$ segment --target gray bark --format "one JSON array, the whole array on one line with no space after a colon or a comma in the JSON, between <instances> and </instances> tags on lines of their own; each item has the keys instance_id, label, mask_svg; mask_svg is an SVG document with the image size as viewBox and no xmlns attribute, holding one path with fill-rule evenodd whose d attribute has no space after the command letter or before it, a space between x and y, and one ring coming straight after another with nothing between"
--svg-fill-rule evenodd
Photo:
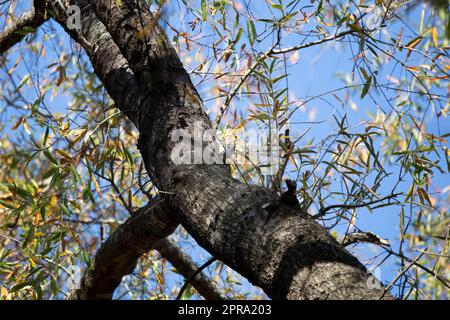
<instances>
[{"instance_id":1,"label":"gray bark","mask_svg":"<svg viewBox=\"0 0 450 320\"><path fill-rule=\"evenodd\" d=\"M181 223L199 243L211 253L263 289L271 297L277 299L379 299L384 289L368 289L367 282L370 276L360 262L345 250L335 239L304 212L283 203L276 194L257 186L248 186L232 178L227 165L174 165L170 156L175 143L170 138L174 130L181 128L193 132L195 122L200 121L206 130L210 128L210 121L203 109L200 98L169 40L152 16L144 7L139 7L140 1L126 1L119 5L112 1L100 0L93 3L95 13L104 24L130 65L140 86L148 91L152 99L136 108L135 123L140 132L139 145L147 170L160 190L169 192L168 200L179 209ZM135 36L143 29L147 30L144 39Z\"/></svg>"}]
</instances>

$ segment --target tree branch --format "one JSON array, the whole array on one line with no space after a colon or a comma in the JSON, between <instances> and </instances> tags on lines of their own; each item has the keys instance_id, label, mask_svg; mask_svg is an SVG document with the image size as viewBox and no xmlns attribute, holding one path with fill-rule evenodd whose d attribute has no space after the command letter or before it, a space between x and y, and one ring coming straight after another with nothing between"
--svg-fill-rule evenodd
<instances>
[{"instance_id":1,"label":"tree branch","mask_svg":"<svg viewBox=\"0 0 450 320\"><path fill-rule=\"evenodd\" d=\"M355 243L364 242L371 243L379 245L389 245L389 241L385 239L383 239L373 233L369 232L356 232L349 234L344 237L340 240L343 246L348 246Z\"/></svg>"},{"instance_id":2,"label":"tree branch","mask_svg":"<svg viewBox=\"0 0 450 320\"><path fill-rule=\"evenodd\" d=\"M192 283L193 279L197 277L202 271L217 260L216 258L212 257L203 264L188 277L187 277L185 282L184 284L179 291L178 296L177 294L176 300L180 300L183 294L189 285Z\"/></svg>"},{"instance_id":3,"label":"tree branch","mask_svg":"<svg viewBox=\"0 0 450 320\"><path fill-rule=\"evenodd\" d=\"M281 299L374 299L380 296L380 290L370 290L365 283L370 276L360 262L341 247L328 232L302 211L280 202L276 194L258 186L247 186L232 178L227 165L191 165L177 166L170 157L174 144L170 139L173 130L182 127L193 131L193 124L200 120L207 129L211 127L210 121L203 109L197 92L165 34L147 11L136 7L136 3L124 2L118 7L114 2L100 0L92 4L103 25L95 17L84 12L81 35L87 42L74 30L65 30L85 48L95 70L118 107L135 123L140 132L139 145L147 171L155 184L164 194L174 213L193 237L213 255L265 290L270 297ZM137 234L125 226L117 231L112 239L108 239L99 251L94 261L94 269L87 272L83 278L81 287L76 293L77 298L110 298L121 277L131 269L142 249L142 239L154 230L146 219ZM63 11L54 16L64 27L67 20ZM128 236L139 244L131 248L127 247ZM120 272L111 265L111 259L118 259ZM109 271L112 266L114 277L109 280ZM69 2L82 6L83 0ZM144 37L137 37L143 30Z\"/></svg>"},{"instance_id":4,"label":"tree branch","mask_svg":"<svg viewBox=\"0 0 450 320\"><path fill-rule=\"evenodd\" d=\"M81 282L80 288L71 293L69 299L110 299L115 289L120 283L121 278L133 270L140 255L152 248L157 247L162 255L170 261L175 268L186 277L196 270L194 263L174 244L168 240L157 237L151 235L159 230L175 229L176 225L172 216L166 221L153 217L153 220L157 219L159 226L154 225L153 221L147 221L147 216L152 219L150 211L138 219L131 218L116 230L97 252L93 271L87 270ZM134 113L128 112L132 109L137 97L147 98L141 92L127 63L112 40L108 32L89 7L83 6L82 27L81 31L65 29L70 35L84 47L90 57L97 74L103 81L110 94L113 98L133 120ZM197 291L207 299L220 299L224 298L218 290L206 276L200 275L194 279L193 284ZM52 8L56 14L55 18L64 27L68 17L59 5ZM140 237L142 232L151 236ZM107 60L101 58L105 56L113 57ZM130 248L130 236L134 243ZM152 207L152 211L163 210ZM86 5L81 0L78 5Z\"/></svg>"},{"instance_id":5,"label":"tree branch","mask_svg":"<svg viewBox=\"0 0 450 320\"><path fill-rule=\"evenodd\" d=\"M273 50L271 51L271 55L273 55L284 54L314 46L339 39L347 35L354 33L356 33L356 30L352 29L348 29L350 30L343 31L332 36L327 37L314 41L313 41L299 45L286 48L284 48L277 50Z\"/></svg>"},{"instance_id":6,"label":"tree branch","mask_svg":"<svg viewBox=\"0 0 450 320\"><path fill-rule=\"evenodd\" d=\"M21 16L16 21L0 34L0 54L4 53L17 43L21 41L28 33L23 28L29 27L34 29L39 27L41 25L48 19L45 15L42 10L43 6L42 7L43 1L41 0L35 1L32 9Z\"/></svg>"},{"instance_id":7,"label":"tree branch","mask_svg":"<svg viewBox=\"0 0 450 320\"><path fill-rule=\"evenodd\" d=\"M365 207L382 202L386 200L389 200L398 196L402 194L400 193L396 194L392 194L379 199L373 200L371 201L358 204L336 204L325 207L319 210L319 212L312 217L316 219L319 218L323 216L329 211L333 209L353 209Z\"/></svg>"},{"instance_id":8,"label":"tree branch","mask_svg":"<svg viewBox=\"0 0 450 320\"><path fill-rule=\"evenodd\" d=\"M94 259L93 267L86 270L81 280L79 288L71 292L68 299L73 300L100 299L111 299L116 288L120 284L122 277L133 272L139 258L143 254L156 246L158 242L165 238L176 230L178 223L169 212L172 211L162 199L156 202L151 202L145 207L140 209L123 224L119 226L101 246L97 252Z\"/></svg>"}]
</instances>

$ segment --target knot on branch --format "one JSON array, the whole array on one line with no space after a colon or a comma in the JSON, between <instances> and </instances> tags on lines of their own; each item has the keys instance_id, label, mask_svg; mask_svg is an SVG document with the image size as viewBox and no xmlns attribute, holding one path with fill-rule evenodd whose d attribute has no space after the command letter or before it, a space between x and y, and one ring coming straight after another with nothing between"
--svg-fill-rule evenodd
<instances>
[{"instance_id":1,"label":"knot on branch","mask_svg":"<svg viewBox=\"0 0 450 320\"><path fill-rule=\"evenodd\" d=\"M280 199L283 203L289 206L300 208L300 204L296 196L296 192L297 186L296 182L289 179L285 181L287 189L286 191L281 194Z\"/></svg>"}]
</instances>

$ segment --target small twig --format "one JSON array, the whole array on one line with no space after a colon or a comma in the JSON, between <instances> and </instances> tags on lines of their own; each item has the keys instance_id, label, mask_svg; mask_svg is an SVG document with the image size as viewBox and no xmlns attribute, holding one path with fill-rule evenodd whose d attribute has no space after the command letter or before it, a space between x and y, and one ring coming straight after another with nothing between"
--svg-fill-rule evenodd
<instances>
[{"instance_id":1,"label":"small twig","mask_svg":"<svg viewBox=\"0 0 450 320\"><path fill-rule=\"evenodd\" d=\"M218 127L222 118L227 111L230 105L231 101L245 82L247 79L264 60L273 53L274 49L278 44L278 40L272 47L259 57L256 60L250 67L247 71L241 78L240 80L227 96L225 100L224 104L220 109L214 121L213 128L215 131Z\"/></svg>"},{"instance_id":2,"label":"small twig","mask_svg":"<svg viewBox=\"0 0 450 320\"><path fill-rule=\"evenodd\" d=\"M395 252L389 248L387 247L383 247L387 252L400 258L412 263L417 267L421 269L440 281L443 285L449 289L450 289L450 281L448 280L443 276L437 274L432 270L421 264L416 261L409 258L400 253Z\"/></svg>"},{"instance_id":3,"label":"small twig","mask_svg":"<svg viewBox=\"0 0 450 320\"><path fill-rule=\"evenodd\" d=\"M142 179L143 171L143 162L141 162L140 165L138 175L138 181L139 187L140 189L149 200L151 200L153 197L150 192L145 190L145 188L148 182L143 183Z\"/></svg>"},{"instance_id":4,"label":"small twig","mask_svg":"<svg viewBox=\"0 0 450 320\"><path fill-rule=\"evenodd\" d=\"M180 290L176 298L176 300L180 300L184 292L189 285L193 278L194 278L199 274L207 267L217 260L215 257L212 257L197 269L197 271L193 273L190 277L186 279L184 284Z\"/></svg>"},{"instance_id":5,"label":"small twig","mask_svg":"<svg viewBox=\"0 0 450 320\"><path fill-rule=\"evenodd\" d=\"M416 258L412 261L400 272L397 275L391 282L387 287L386 286L382 295L381 295L379 299L381 300L385 295L391 289L398 279L404 275L412 266L416 264L419 259L425 254L423 253Z\"/></svg>"},{"instance_id":6,"label":"small twig","mask_svg":"<svg viewBox=\"0 0 450 320\"><path fill-rule=\"evenodd\" d=\"M327 37L314 41L308 43L290 47L282 49L276 50L272 50L271 55L275 55L288 53L291 52L296 51L309 47L317 45L338 39L350 34L356 33L356 31L352 29L351 29L344 31L337 34L336 35Z\"/></svg>"},{"instance_id":7,"label":"small twig","mask_svg":"<svg viewBox=\"0 0 450 320\"><path fill-rule=\"evenodd\" d=\"M327 207L320 209L318 213L312 217L315 218L319 218L323 216L329 211L333 209L353 209L358 208L365 207L393 198L399 195L401 195L401 193L397 193L399 194L394 194L375 200L372 201L359 204L339 204L331 205Z\"/></svg>"},{"instance_id":8,"label":"small twig","mask_svg":"<svg viewBox=\"0 0 450 320\"><path fill-rule=\"evenodd\" d=\"M173 241L167 238L161 240L155 245L155 249L175 268L177 272L187 278L197 271L197 266L191 258ZM198 276L192 278L190 282L197 292L207 300L222 300L226 299L226 295L222 294L215 281L203 273L199 273Z\"/></svg>"}]
</instances>

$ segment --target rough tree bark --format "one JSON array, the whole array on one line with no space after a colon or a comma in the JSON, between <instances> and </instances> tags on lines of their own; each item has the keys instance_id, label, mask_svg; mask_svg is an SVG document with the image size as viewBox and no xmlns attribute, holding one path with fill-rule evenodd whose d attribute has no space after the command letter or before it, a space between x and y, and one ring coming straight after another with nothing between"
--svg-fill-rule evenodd
<instances>
[{"instance_id":1,"label":"rough tree bark","mask_svg":"<svg viewBox=\"0 0 450 320\"><path fill-rule=\"evenodd\" d=\"M190 277L197 269L196 265L176 246L165 237L169 236L179 224L172 208L162 198L154 198L147 206L139 210L122 225L118 227L110 237L102 245L95 255L93 268L85 270L78 289L72 291L68 299L111 299L115 289L119 284L123 276L131 274L135 267L138 259L142 254L152 249L156 249L186 278ZM126 61L121 54L102 23L97 19L91 8L87 7L81 19L83 27L81 31L66 29L73 38L84 46L89 55L97 73L111 93L110 94L125 110L132 107L135 98L139 99L143 96ZM191 284L206 299L225 299L211 279L200 274L192 279ZM56 20L64 26L68 16L56 2L49 6L52 10ZM96 59L97 55L103 57L109 56L114 59ZM86 5L86 2L79 2L80 5ZM113 74L117 76L109 76Z\"/></svg>"},{"instance_id":2,"label":"rough tree bark","mask_svg":"<svg viewBox=\"0 0 450 320\"><path fill-rule=\"evenodd\" d=\"M368 288L367 284L371 277L362 264L306 213L297 207L282 201L278 195L262 187L245 185L231 176L228 165L177 165L171 161L171 153L176 142L171 139L174 130L181 129L193 132L195 123L200 122L204 130L211 129L211 123L203 108L201 100L188 75L164 32L141 1L127 1L98 0L89 2L102 24L82 26L83 40L74 31L67 31L84 47L91 61L95 71L118 106L133 122L140 132L138 147L141 152L148 173L157 187L162 190L165 201L180 222L202 247L265 291L272 299L379 299L384 293L384 288ZM66 2L84 7L84 0L72 0ZM61 24L65 24L63 15L54 16ZM393 298L389 294L383 298Z\"/></svg>"}]
</instances>

